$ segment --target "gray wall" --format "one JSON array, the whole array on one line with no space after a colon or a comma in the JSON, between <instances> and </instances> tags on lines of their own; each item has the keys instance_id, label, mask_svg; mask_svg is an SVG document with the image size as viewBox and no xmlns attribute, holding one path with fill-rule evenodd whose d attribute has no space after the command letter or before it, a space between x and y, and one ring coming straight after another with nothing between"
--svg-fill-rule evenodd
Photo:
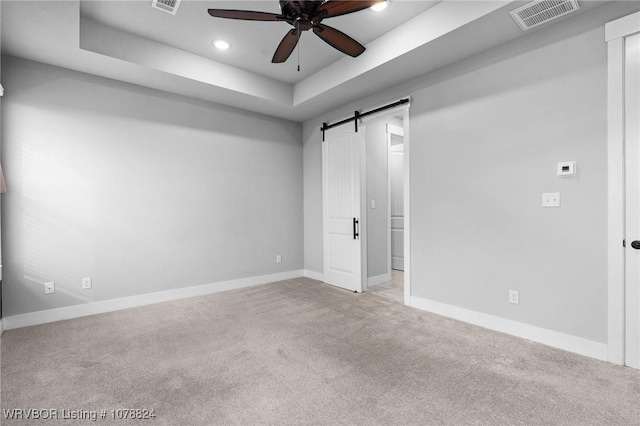
<instances>
[{"instance_id":1,"label":"gray wall","mask_svg":"<svg viewBox=\"0 0 640 426\"><path fill-rule=\"evenodd\" d=\"M413 295L503 317L606 343L606 186L606 50L603 27L488 66L417 92L411 113L412 196L411 201L413 265L416 285ZM569 160L578 162L578 175L574 178L557 178L556 163ZM542 192L561 192L560 209L541 209ZM508 304L508 289L520 290L520 306Z\"/></svg>"},{"instance_id":2,"label":"gray wall","mask_svg":"<svg viewBox=\"0 0 640 426\"><path fill-rule=\"evenodd\" d=\"M2 114L2 140L3 160L9 193L3 196L2 217L5 316L84 303L299 269L303 267L302 164L301 128L299 124L188 99L59 68L5 56L2 63L5 90ZM56 294L44 296L43 281L56 281ZM93 290L81 290L81 277L93 276ZM283 264L275 264L275 255L282 254Z\"/></svg>"},{"instance_id":3,"label":"gray wall","mask_svg":"<svg viewBox=\"0 0 640 426\"><path fill-rule=\"evenodd\" d=\"M606 49L603 23L629 13L630 6L622 3L601 8L530 35L331 112L304 124L305 210L305 268L322 272L321 181L318 173L320 158L320 123L341 117L356 109L365 109L409 94L413 98L410 113L411 173L412 295L561 332L599 342L606 342ZM570 180L555 177L556 163L572 160L578 163L578 175ZM562 208L541 209L542 192L561 192ZM508 289L520 291L520 305L508 304Z\"/></svg>"}]
</instances>

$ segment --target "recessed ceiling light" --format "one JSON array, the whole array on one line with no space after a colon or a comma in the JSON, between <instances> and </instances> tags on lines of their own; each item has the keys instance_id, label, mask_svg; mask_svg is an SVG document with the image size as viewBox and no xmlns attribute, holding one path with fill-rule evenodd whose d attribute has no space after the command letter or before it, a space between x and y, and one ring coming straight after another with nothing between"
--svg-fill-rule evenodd
<instances>
[{"instance_id":1,"label":"recessed ceiling light","mask_svg":"<svg viewBox=\"0 0 640 426\"><path fill-rule=\"evenodd\" d=\"M388 1L384 1L371 6L371 8L372 10L377 11L381 11L387 8L388 4Z\"/></svg>"},{"instance_id":2,"label":"recessed ceiling light","mask_svg":"<svg viewBox=\"0 0 640 426\"><path fill-rule=\"evenodd\" d=\"M227 50L230 48L230 44L227 41L223 40L215 40L213 43L215 47L219 49L220 50Z\"/></svg>"}]
</instances>

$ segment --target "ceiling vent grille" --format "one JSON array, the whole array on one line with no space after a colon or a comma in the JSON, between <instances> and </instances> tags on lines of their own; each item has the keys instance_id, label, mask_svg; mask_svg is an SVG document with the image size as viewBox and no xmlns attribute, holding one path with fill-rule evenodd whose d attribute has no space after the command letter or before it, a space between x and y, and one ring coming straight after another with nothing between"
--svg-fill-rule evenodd
<instances>
[{"instance_id":1,"label":"ceiling vent grille","mask_svg":"<svg viewBox=\"0 0 640 426\"><path fill-rule=\"evenodd\" d=\"M577 0L543 0L531 2L519 8L512 10L510 13L513 18L524 31L528 30L580 9Z\"/></svg>"},{"instance_id":2,"label":"ceiling vent grille","mask_svg":"<svg viewBox=\"0 0 640 426\"><path fill-rule=\"evenodd\" d=\"M178 7L179 7L182 0L152 0L152 7L174 15L176 15Z\"/></svg>"}]
</instances>

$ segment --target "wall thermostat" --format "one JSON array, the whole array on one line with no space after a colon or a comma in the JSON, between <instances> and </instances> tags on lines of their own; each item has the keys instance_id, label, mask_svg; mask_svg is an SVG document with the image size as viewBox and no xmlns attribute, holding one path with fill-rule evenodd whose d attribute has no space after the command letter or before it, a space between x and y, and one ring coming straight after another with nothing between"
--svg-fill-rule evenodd
<instances>
[{"instance_id":1,"label":"wall thermostat","mask_svg":"<svg viewBox=\"0 0 640 426\"><path fill-rule=\"evenodd\" d=\"M561 177L566 177L575 176L576 172L576 162L572 161L570 162L562 162L558 163L557 168L557 175Z\"/></svg>"}]
</instances>

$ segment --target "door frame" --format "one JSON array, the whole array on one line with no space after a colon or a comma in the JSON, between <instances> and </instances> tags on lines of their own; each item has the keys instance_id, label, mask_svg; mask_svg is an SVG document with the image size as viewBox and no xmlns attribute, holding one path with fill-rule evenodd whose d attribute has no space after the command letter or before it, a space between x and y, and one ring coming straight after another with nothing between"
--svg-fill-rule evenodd
<instances>
[{"instance_id":1,"label":"door frame","mask_svg":"<svg viewBox=\"0 0 640 426\"><path fill-rule=\"evenodd\" d=\"M625 237L625 201L624 96L624 38L640 32L640 12L638 12L605 24L605 39L608 51L608 135L607 139L608 165L608 219L607 243L608 263L608 334L607 341L608 361L616 364L625 365L625 324L626 320L625 305L625 249L622 244Z\"/></svg>"},{"instance_id":2,"label":"door frame","mask_svg":"<svg viewBox=\"0 0 640 426\"><path fill-rule=\"evenodd\" d=\"M410 184L411 180L410 169L410 151L409 110L411 103L403 110L403 127L404 161L404 252L404 304L410 307L411 291L411 270L412 266L411 249L411 191Z\"/></svg>"},{"instance_id":3,"label":"door frame","mask_svg":"<svg viewBox=\"0 0 640 426\"><path fill-rule=\"evenodd\" d=\"M402 115L403 125L402 130L403 134L404 154L403 172L404 176L403 188L404 194L404 281L403 286L404 294L403 301L404 305L410 306L411 286L411 259L410 210L410 152L409 111L411 106L411 102L368 116L360 121L364 127L367 123L385 117ZM390 224L388 222L389 230L389 234L387 244L388 256L388 271L391 275L390 262ZM387 133L387 175L388 173L388 158L389 136ZM390 191L387 195L388 213L390 208ZM365 263L363 271L365 275L368 275ZM363 189L366 195L366 178ZM390 221L390 213L388 216Z\"/></svg>"}]
</instances>

